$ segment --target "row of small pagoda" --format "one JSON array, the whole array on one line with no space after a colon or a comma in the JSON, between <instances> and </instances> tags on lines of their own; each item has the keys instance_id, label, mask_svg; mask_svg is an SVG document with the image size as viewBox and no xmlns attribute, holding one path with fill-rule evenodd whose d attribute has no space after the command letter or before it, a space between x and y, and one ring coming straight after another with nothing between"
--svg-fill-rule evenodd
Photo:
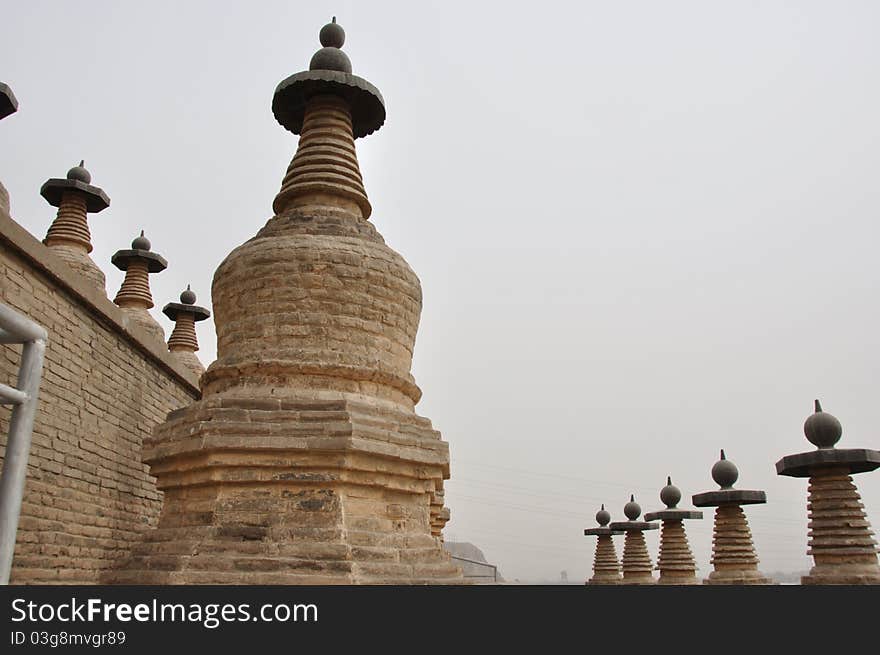
<instances>
[{"instance_id":1,"label":"row of small pagoda","mask_svg":"<svg viewBox=\"0 0 880 655\"><path fill-rule=\"evenodd\" d=\"M49 179L43 185L40 192L49 204L57 208L57 214L42 242L98 290L101 295L106 295L105 275L89 255L93 250L87 215L105 210L111 202L104 190L91 184L91 175L82 161L67 172L66 177ZM154 307L149 280L149 275L161 272L167 268L168 262L159 254L151 250L151 243L142 230L127 249L116 251L110 262L125 273L121 287L113 300L130 322L142 330L150 338L165 342L165 332L148 310ZM196 305L197 296L189 286L180 295L180 301L167 303L161 311L175 324L166 347L188 368L199 377L206 369L195 354L199 347L194 324L210 317L210 310Z\"/></svg>"},{"instance_id":2,"label":"row of small pagoda","mask_svg":"<svg viewBox=\"0 0 880 655\"><path fill-rule=\"evenodd\" d=\"M817 449L784 457L776 463L777 474L808 479L809 554L815 561L811 571L801 579L801 584L880 584L880 565L877 554L877 544L851 475L880 469L880 451L867 449L842 449L834 447L842 436L842 427L837 418L823 411L817 399L814 413L807 418L804 427L805 436ZM640 520L641 508L632 495L624 508L625 521L614 522L603 504L596 516L598 527L583 530L585 535L597 537L592 577L586 584L655 584L689 585L700 583L684 526L684 520L704 518L701 511L678 508L682 495L669 477L659 496L666 509L648 513ZM767 503L765 491L733 488L739 476L737 467L721 452L721 458L712 466L711 474L719 489L692 495L694 507L715 507L712 556L713 571L702 582L706 584L749 585L773 583L758 568L758 560L743 505ZM643 532L660 528L658 565L653 566ZM618 560L613 536L625 534L622 560ZM654 578L653 570L659 570L659 578Z\"/></svg>"}]
</instances>

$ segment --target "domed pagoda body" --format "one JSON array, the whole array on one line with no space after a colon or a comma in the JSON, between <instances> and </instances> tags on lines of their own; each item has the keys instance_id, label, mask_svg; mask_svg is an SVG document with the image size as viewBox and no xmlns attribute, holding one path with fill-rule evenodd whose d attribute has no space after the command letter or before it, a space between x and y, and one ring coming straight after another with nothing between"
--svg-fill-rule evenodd
<instances>
[{"instance_id":1,"label":"domed pagoda body","mask_svg":"<svg viewBox=\"0 0 880 655\"><path fill-rule=\"evenodd\" d=\"M448 446L427 420L413 411L421 393L409 372L422 302L419 280L403 258L388 246L368 219L371 209L362 183L353 140L379 128L386 114L378 90L346 70L312 70L292 76L279 85L272 108L281 123L301 138L274 205L275 214L256 236L232 251L216 271L212 288L218 355L201 380L203 400L170 414L145 445L144 457L165 496L159 525L107 581L146 583L350 584L464 582L460 572L443 549L441 531L449 515L443 504L443 480L449 477ZM311 62L327 66L342 58L327 52ZM334 26L324 52L342 46Z\"/></svg>"}]
</instances>

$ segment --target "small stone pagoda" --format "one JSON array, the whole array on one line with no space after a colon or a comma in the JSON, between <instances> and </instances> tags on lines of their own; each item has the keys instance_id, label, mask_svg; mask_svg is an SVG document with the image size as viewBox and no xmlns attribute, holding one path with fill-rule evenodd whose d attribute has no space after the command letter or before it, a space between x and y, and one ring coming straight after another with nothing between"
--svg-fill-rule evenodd
<instances>
[{"instance_id":1,"label":"small stone pagoda","mask_svg":"<svg viewBox=\"0 0 880 655\"><path fill-rule=\"evenodd\" d=\"M53 178L46 181L41 188L40 193L49 204L58 208L57 214L47 233L44 242L54 253L87 279L104 295L106 294L106 278L103 272L89 256L93 249L87 218L87 214L101 212L109 206L111 200L103 190L91 184L91 174L84 166L84 160L68 171L65 179Z\"/></svg>"},{"instance_id":2,"label":"small stone pagoda","mask_svg":"<svg viewBox=\"0 0 880 655\"><path fill-rule=\"evenodd\" d=\"M619 584L621 580L621 569L613 541L613 535L622 534L621 530L613 530L608 527L611 517L603 503L595 518L600 527L584 529L584 536L597 536L597 542L593 565L593 576L585 584Z\"/></svg>"},{"instance_id":3,"label":"small stone pagoda","mask_svg":"<svg viewBox=\"0 0 880 655\"><path fill-rule=\"evenodd\" d=\"M732 487L740 475L734 463L727 459L722 449L719 460L712 467L711 476L721 489L697 494L692 497L693 504L698 507L716 507L713 530L713 546L711 562L715 567L703 584L729 584L736 585L773 584L758 569L758 558L754 548L750 527L741 505L766 503L766 492L759 490L743 490Z\"/></svg>"},{"instance_id":4,"label":"small stone pagoda","mask_svg":"<svg viewBox=\"0 0 880 655\"><path fill-rule=\"evenodd\" d=\"M301 138L273 205L275 214L255 236L232 252L215 272L212 293L218 356L201 379L202 400L170 414L144 446L144 457L165 496L159 524L108 581L141 583L296 584L463 583L462 573L442 548L440 533L448 515L442 503L444 479L449 477L449 448L429 421L413 411L421 395L410 371L422 300L420 282L405 260L387 245L369 220L372 210L362 181L354 141L379 129L385 121L385 104L377 88L355 74L342 47L346 35L335 21L320 29L321 48L312 58L310 68L279 83L271 107L280 124Z\"/></svg>"},{"instance_id":5,"label":"small stone pagoda","mask_svg":"<svg viewBox=\"0 0 880 655\"><path fill-rule=\"evenodd\" d=\"M196 354L199 348L195 327L195 323L206 320L212 315L207 308L195 305L197 297L188 284L186 289L179 295L180 303L167 303L163 308L163 313L175 323L174 327L167 344L170 351L199 377L204 373L205 369L202 363Z\"/></svg>"},{"instance_id":6,"label":"small stone pagoda","mask_svg":"<svg viewBox=\"0 0 880 655\"><path fill-rule=\"evenodd\" d=\"M142 231L132 242L131 248L117 251L110 259L113 265L125 272L124 280L114 300L128 318L156 339L164 342L165 337L163 329L148 311L154 306L149 281L149 275L167 269L167 261L159 254L151 251L151 244Z\"/></svg>"},{"instance_id":7,"label":"small stone pagoda","mask_svg":"<svg viewBox=\"0 0 880 655\"><path fill-rule=\"evenodd\" d=\"M660 547L657 568L659 572L658 584L684 585L699 584L696 574L696 564L687 539L683 521L689 519L702 519L702 512L680 509L677 506L681 499L681 493L668 476L667 483L660 492L660 500L666 505L666 509L645 514L646 521L661 520Z\"/></svg>"},{"instance_id":8,"label":"small stone pagoda","mask_svg":"<svg viewBox=\"0 0 880 655\"><path fill-rule=\"evenodd\" d=\"M808 417L804 425L804 434L817 450L786 456L776 463L777 474L791 477L808 478L809 554L813 557L814 565L809 574L801 579L803 585L826 584L880 584L880 564L878 564L877 545L858 492L852 478L853 474L873 471L880 467L880 451L868 449L839 449L834 447L842 435L842 427L837 418L823 411L820 402L815 400L815 413Z\"/></svg>"},{"instance_id":9,"label":"small stone pagoda","mask_svg":"<svg viewBox=\"0 0 880 655\"><path fill-rule=\"evenodd\" d=\"M624 547L622 561L622 584L654 584L653 571L653 566L644 537L644 531L656 529L660 527L655 523L637 520L641 514L641 507L634 499L632 494L630 500L624 507L624 513L628 521L610 523L609 528L615 531L620 531L625 533Z\"/></svg>"}]
</instances>

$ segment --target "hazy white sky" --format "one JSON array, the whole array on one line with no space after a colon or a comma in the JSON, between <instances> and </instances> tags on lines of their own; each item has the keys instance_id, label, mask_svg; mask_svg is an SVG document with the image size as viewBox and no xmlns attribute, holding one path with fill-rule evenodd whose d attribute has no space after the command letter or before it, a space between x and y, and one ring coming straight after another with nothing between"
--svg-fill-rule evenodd
<instances>
[{"instance_id":1,"label":"hazy white sky","mask_svg":"<svg viewBox=\"0 0 880 655\"><path fill-rule=\"evenodd\" d=\"M766 489L770 503L747 510L764 571L806 569L806 482L775 476L775 460L810 448L801 430L815 397L844 423L843 447L878 447L880 335L878 239L880 147L880 5L874 2L732 1L478 3L470 2L47 2L34 0L4 5L0 76L18 95L21 110L0 123L0 178L10 192L12 216L41 239L55 214L38 189L84 157L94 179L112 198L111 208L91 218L95 260L106 271L111 298L123 278L108 260L143 228L170 268L152 279L157 319L171 331L159 309L189 283L209 306L211 277L224 256L263 226L297 141L271 117L271 95L279 80L308 66L320 28L334 14L345 29L354 71L380 88L389 114L382 130L356 143L375 224L423 280L424 306L413 371L425 394L418 410L441 430L452 452L447 538L475 542L508 578L581 580L588 576L595 542L581 534L603 501L618 520L631 491L646 511L659 508L658 492L670 473L685 495L715 488L708 474L721 446L740 467L740 487ZM711 513L687 527L703 576L710 571ZM880 526L880 472L856 477L873 525ZM199 324L202 360L214 358L213 324Z\"/></svg>"}]
</instances>

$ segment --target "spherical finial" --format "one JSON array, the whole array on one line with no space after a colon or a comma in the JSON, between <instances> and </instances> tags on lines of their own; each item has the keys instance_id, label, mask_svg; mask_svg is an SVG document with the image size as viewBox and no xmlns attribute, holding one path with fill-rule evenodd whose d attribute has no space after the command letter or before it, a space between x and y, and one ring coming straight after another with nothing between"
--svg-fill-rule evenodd
<instances>
[{"instance_id":1,"label":"spherical finial","mask_svg":"<svg viewBox=\"0 0 880 655\"><path fill-rule=\"evenodd\" d=\"M67 179L69 180L80 181L88 185L91 181L91 176L89 171L84 168L84 160L81 160L80 164L71 168L67 173Z\"/></svg>"},{"instance_id":2,"label":"spherical finial","mask_svg":"<svg viewBox=\"0 0 880 655\"><path fill-rule=\"evenodd\" d=\"M723 448L720 454L720 460L713 465L711 473L713 479L721 488L726 489L732 488L738 477L738 469L731 461L727 460Z\"/></svg>"},{"instance_id":3,"label":"spherical finial","mask_svg":"<svg viewBox=\"0 0 880 655\"><path fill-rule=\"evenodd\" d=\"M345 37L344 29L336 21L335 15L331 22L322 27L319 34L319 38L321 45L325 47L340 48L344 45Z\"/></svg>"},{"instance_id":4,"label":"spherical finial","mask_svg":"<svg viewBox=\"0 0 880 655\"><path fill-rule=\"evenodd\" d=\"M180 295L180 302L184 304L194 304L197 299L196 294L191 290L191 286L188 284L186 289Z\"/></svg>"},{"instance_id":5,"label":"spherical finial","mask_svg":"<svg viewBox=\"0 0 880 655\"><path fill-rule=\"evenodd\" d=\"M324 47L317 51L311 59L309 69L314 70L338 71L351 74L352 70L351 62L345 52L337 48L331 47Z\"/></svg>"},{"instance_id":6,"label":"spherical finial","mask_svg":"<svg viewBox=\"0 0 880 655\"><path fill-rule=\"evenodd\" d=\"M144 232L145 231L141 230L140 236L136 237L131 244L131 248L137 250L145 250L149 251L151 247L151 242L144 236Z\"/></svg>"},{"instance_id":7,"label":"spherical finial","mask_svg":"<svg viewBox=\"0 0 880 655\"><path fill-rule=\"evenodd\" d=\"M346 53L340 50L345 40L345 34L343 28L335 22L335 16L332 22L327 24L320 30L319 39L323 47L314 54L310 62L309 70L322 70L339 71L351 74L352 70L351 62Z\"/></svg>"},{"instance_id":8,"label":"spherical finial","mask_svg":"<svg viewBox=\"0 0 880 655\"><path fill-rule=\"evenodd\" d=\"M840 440L842 433L842 427L838 419L832 415L827 413L822 410L819 400L815 400L815 413L809 416L804 423L804 432L807 439L813 444L821 449L833 448L836 443Z\"/></svg>"},{"instance_id":9,"label":"spherical finial","mask_svg":"<svg viewBox=\"0 0 880 655\"><path fill-rule=\"evenodd\" d=\"M634 521L641 515L641 508L639 504L634 501L634 495L631 495L630 501L625 505L624 510L624 514L629 520Z\"/></svg>"},{"instance_id":10,"label":"spherical finial","mask_svg":"<svg viewBox=\"0 0 880 655\"><path fill-rule=\"evenodd\" d=\"M602 503L600 511L598 511L595 518L598 524L603 527L607 525L611 519L610 511L609 513L604 507Z\"/></svg>"},{"instance_id":11,"label":"spherical finial","mask_svg":"<svg viewBox=\"0 0 880 655\"><path fill-rule=\"evenodd\" d=\"M671 483L671 476L668 476L667 481L667 485L660 491L660 500L665 504L668 509L672 509L676 508L677 504L681 499L681 491Z\"/></svg>"}]
</instances>

